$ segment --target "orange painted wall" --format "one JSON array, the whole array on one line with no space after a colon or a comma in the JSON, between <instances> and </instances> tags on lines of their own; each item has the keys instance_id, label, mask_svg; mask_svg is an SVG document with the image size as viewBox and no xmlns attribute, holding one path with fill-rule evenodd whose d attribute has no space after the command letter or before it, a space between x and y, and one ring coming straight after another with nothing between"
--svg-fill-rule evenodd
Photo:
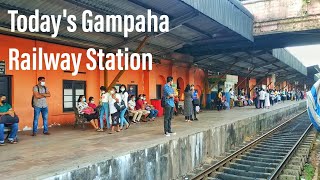
<instances>
[{"instance_id":1,"label":"orange painted wall","mask_svg":"<svg viewBox=\"0 0 320 180\"><path fill-rule=\"evenodd\" d=\"M85 66L88 61L86 57L86 50L72 47L55 44L39 41L26 39L10 36L0 35L1 42L0 47L0 59L4 59L6 63L6 75L12 75L12 98L13 102L12 104L14 109L20 117L19 130L32 128L33 114L33 109L31 106L32 88L37 82L37 78L43 75L46 79L46 85L49 89L52 97L48 98L49 110L49 118L48 116L49 125L58 124L64 125L74 123L74 116L72 112L63 113L63 80L79 80L86 81L86 97L92 96L97 100L99 97L99 87L105 83L104 76L104 72L99 70L89 71ZM161 64L153 64L152 70L148 71L136 70L138 71L129 70L124 73L117 83L118 84L138 84L138 94L147 94L148 100L156 98L156 84L162 83L166 80L167 76L173 76L175 83L180 76L184 81L184 89L187 84L194 84L198 89L198 91L203 92L205 74L203 70L196 68L191 68L182 63L174 65L172 65L172 61L166 60L161 60ZM31 55L33 47L42 47L44 52L51 53L61 53L65 52L70 53L82 53L83 56L81 60L80 72L86 73L73 76L69 73L59 70L53 71L39 70L29 71L15 70L9 71L8 52L8 48L15 48L19 49L20 53L27 52ZM108 85L110 84L119 71L107 71L107 77ZM39 127L43 126L41 117L39 120Z\"/></svg>"},{"instance_id":2,"label":"orange painted wall","mask_svg":"<svg viewBox=\"0 0 320 180\"><path fill-rule=\"evenodd\" d=\"M84 72L87 74L79 74L76 76L72 76L71 73L66 73L61 70L52 70L48 71L44 70L24 71L20 70L13 70L9 71L8 53L10 48L17 48L20 52L20 56L24 52L32 53L32 47L42 47L44 52L53 53L59 52L61 53L66 52L83 53L84 56L87 51L82 49L43 42L39 41L25 39L8 36L0 35L1 42L0 47L0 57L6 61L7 75L12 75L13 77L12 81L13 107L19 116L20 120L19 129L28 128L32 127L33 115L33 110L31 106L32 88L37 82L37 77L42 76L46 77L46 85L51 93L51 97L48 98L49 114L48 120L50 125L55 124L66 124L73 123L74 116L73 113L64 113L63 110L62 97L63 93L62 90L63 80L82 80L87 82L86 96L93 96L98 99L99 94L99 90L96 85L100 80L99 71L88 71L85 66L88 61L85 55L81 60L80 72ZM42 127L42 121L40 118L39 122L39 126Z\"/></svg>"}]
</instances>

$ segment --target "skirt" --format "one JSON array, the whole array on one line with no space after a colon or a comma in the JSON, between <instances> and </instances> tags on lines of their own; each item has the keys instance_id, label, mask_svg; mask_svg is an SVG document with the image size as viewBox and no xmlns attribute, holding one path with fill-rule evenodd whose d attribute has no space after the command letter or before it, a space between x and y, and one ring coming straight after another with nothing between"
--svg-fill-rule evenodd
<instances>
[{"instance_id":1,"label":"skirt","mask_svg":"<svg viewBox=\"0 0 320 180\"><path fill-rule=\"evenodd\" d=\"M90 121L94 119L98 119L99 116L98 113L93 113L95 114L83 114L84 116L87 120L88 121Z\"/></svg>"}]
</instances>

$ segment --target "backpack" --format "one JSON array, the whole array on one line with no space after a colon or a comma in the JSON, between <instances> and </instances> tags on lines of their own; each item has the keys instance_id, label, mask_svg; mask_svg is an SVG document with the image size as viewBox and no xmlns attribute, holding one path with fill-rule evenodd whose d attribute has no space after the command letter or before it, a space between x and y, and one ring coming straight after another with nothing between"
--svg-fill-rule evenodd
<instances>
[{"instance_id":1,"label":"backpack","mask_svg":"<svg viewBox=\"0 0 320 180\"><path fill-rule=\"evenodd\" d=\"M31 105L34 109L34 95L32 95L31 104ZM37 85L36 84L38 91L39 93L39 86ZM47 87L43 86L45 90L46 93L46 88Z\"/></svg>"}]
</instances>

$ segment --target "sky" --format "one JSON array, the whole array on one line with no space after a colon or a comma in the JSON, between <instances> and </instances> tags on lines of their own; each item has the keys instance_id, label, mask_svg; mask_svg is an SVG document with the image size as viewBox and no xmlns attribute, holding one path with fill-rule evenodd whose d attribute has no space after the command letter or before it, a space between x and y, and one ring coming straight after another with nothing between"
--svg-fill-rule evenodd
<instances>
[{"instance_id":1,"label":"sky","mask_svg":"<svg viewBox=\"0 0 320 180\"><path fill-rule=\"evenodd\" d=\"M316 45L301 46L291 47L287 47L286 50L287 50L292 54L299 60L303 63L302 64L308 67L309 66L316 65L316 64L320 65L320 44Z\"/></svg>"}]
</instances>

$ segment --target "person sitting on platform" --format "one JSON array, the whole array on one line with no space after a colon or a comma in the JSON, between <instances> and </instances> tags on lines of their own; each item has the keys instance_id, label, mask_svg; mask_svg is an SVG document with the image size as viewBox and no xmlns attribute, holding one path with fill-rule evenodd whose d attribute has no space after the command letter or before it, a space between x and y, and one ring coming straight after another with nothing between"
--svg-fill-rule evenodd
<instances>
[{"instance_id":1,"label":"person sitting on platform","mask_svg":"<svg viewBox=\"0 0 320 180\"><path fill-rule=\"evenodd\" d=\"M142 116L143 112L138 110L136 110L136 100L135 95L131 95L130 98L129 102L128 103L129 115L130 113L133 114L132 122L134 123L139 122Z\"/></svg>"},{"instance_id":2,"label":"person sitting on platform","mask_svg":"<svg viewBox=\"0 0 320 180\"><path fill-rule=\"evenodd\" d=\"M154 108L154 106L150 104L148 104L146 100L146 96L147 95L143 94L143 101L145 105L145 109L149 111L150 111L150 113L148 117L149 118L153 121L154 121L158 114L158 110Z\"/></svg>"},{"instance_id":3,"label":"person sitting on platform","mask_svg":"<svg viewBox=\"0 0 320 180\"><path fill-rule=\"evenodd\" d=\"M77 102L76 107L78 110L79 114L83 114L84 118L86 118L91 124L95 129L96 131L101 132L104 130L102 129L100 129L98 125L98 118L99 116L97 112L91 107L90 108L86 102L86 99L84 95L80 95Z\"/></svg>"},{"instance_id":4,"label":"person sitting on platform","mask_svg":"<svg viewBox=\"0 0 320 180\"><path fill-rule=\"evenodd\" d=\"M12 108L10 104L8 104L6 100L6 96L3 94L1 94L0 97L0 146L5 145L4 138L4 130L5 126L10 126L11 128L10 134L9 134L8 138L8 142L11 144L15 144L17 143L16 139L18 128L19 119Z\"/></svg>"},{"instance_id":5,"label":"person sitting on platform","mask_svg":"<svg viewBox=\"0 0 320 180\"><path fill-rule=\"evenodd\" d=\"M149 120L151 119L147 118L149 115L150 113L151 112L145 109L145 105L143 101L144 98L142 94L141 95L140 93L139 98L136 103L136 109L142 111L144 116L145 116L144 120L142 121L147 122Z\"/></svg>"},{"instance_id":6,"label":"person sitting on platform","mask_svg":"<svg viewBox=\"0 0 320 180\"><path fill-rule=\"evenodd\" d=\"M90 96L92 97L89 97L89 99L88 106L94 109L95 111L97 107L94 102L94 97Z\"/></svg>"}]
</instances>

